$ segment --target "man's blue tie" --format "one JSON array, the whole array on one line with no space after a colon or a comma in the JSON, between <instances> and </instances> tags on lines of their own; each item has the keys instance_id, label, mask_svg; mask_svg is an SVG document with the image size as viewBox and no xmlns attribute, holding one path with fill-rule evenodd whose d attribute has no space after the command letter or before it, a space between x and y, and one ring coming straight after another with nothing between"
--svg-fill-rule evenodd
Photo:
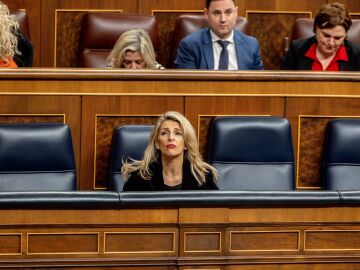
<instances>
[{"instance_id":1,"label":"man's blue tie","mask_svg":"<svg viewBox=\"0 0 360 270\"><path fill-rule=\"evenodd\" d=\"M218 69L221 70L228 70L229 58L229 54L227 48L228 43L229 45L229 41L223 40L219 40L217 41L222 47L222 49L219 60L219 65Z\"/></svg>"}]
</instances>

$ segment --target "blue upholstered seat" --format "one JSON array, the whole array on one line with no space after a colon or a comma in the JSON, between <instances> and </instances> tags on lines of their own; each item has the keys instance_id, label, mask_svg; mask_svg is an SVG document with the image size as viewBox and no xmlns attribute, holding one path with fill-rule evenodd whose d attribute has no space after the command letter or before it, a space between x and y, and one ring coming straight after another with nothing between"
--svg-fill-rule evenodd
<instances>
[{"instance_id":1,"label":"blue upholstered seat","mask_svg":"<svg viewBox=\"0 0 360 270\"><path fill-rule=\"evenodd\" d=\"M324 189L331 190L360 190L360 119L336 119L329 122L327 128L324 148L322 170L322 181Z\"/></svg>"},{"instance_id":2,"label":"blue upholstered seat","mask_svg":"<svg viewBox=\"0 0 360 270\"><path fill-rule=\"evenodd\" d=\"M30 124L4 124L0 125L0 191L65 191L76 190L76 181L75 162L72 142L70 130L68 126L64 124L54 123L32 123Z\"/></svg>"},{"instance_id":3,"label":"blue upholstered seat","mask_svg":"<svg viewBox=\"0 0 360 270\"><path fill-rule=\"evenodd\" d=\"M110 190L121 192L123 188L124 182L120 172L121 170L122 160L129 160L129 157L133 159L138 160L142 159L144 151L148 143L149 138L153 127L152 125L125 125L114 129L112 141L111 151L110 170Z\"/></svg>"},{"instance_id":4,"label":"blue upholstered seat","mask_svg":"<svg viewBox=\"0 0 360 270\"><path fill-rule=\"evenodd\" d=\"M209 162L218 169L220 175L219 186L219 190L293 190L295 185L293 149L292 143L290 125L286 119L275 117L249 117L235 116L233 117L219 117L215 118L211 131L211 135L209 143Z\"/></svg>"}]
</instances>

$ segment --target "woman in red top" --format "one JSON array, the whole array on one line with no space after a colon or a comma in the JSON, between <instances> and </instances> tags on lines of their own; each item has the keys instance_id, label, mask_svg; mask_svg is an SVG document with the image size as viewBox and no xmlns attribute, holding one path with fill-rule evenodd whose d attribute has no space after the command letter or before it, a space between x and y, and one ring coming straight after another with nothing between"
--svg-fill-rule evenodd
<instances>
[{"instance_id":1,"label":"woman in red top","mask_svg":"<svg viewBox=\"0 0 360 270\"><path fill-rule=\"evenodd\" d=\"M344 5L340 3L324 4L316 16L314 23L314 30L315 36L308 39L297 40L293 41L282 63L281 69L286 70L303 70L326 71L360 71L360 46L346 40L347 33L352 23L351 19Z\"/></svg>"},{"instance_id":2,"label":"woman in red top","mask_svg":"<svg viewBox=\"0 0 360 270\"><path fill-rule=\"evenodd\" d=\"M18 24L13 17L9 15L9 10L7 6L0 1L0 67L7 68L16 68L17 66L13 59L15 53L21 53L17 49L18 40L15 34L19 27Z\"/></svg>"}]
</instances>

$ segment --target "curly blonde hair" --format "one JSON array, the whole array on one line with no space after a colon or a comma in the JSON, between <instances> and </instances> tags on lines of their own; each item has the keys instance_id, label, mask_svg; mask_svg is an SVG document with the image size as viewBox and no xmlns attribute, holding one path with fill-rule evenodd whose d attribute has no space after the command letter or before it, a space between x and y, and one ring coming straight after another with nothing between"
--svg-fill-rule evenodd
<instances>
[{"instance_id":1,"label":"curly blonde hair","mask_svg":"<svg viewBox=\"0 0 360 270\"><path fill-rule=\"evenodd\" d=\"M133 160L130 162L123 162L121 170L124 179L128 179L129 175L133 172L138 170L142 178L149 180L153 174L150 169L151 163L159 161L161 155L160 151L156 149L155 144L156 140L157 140L161 125L165 121L170 120L178 122L182 130L186 149L184 153L184 158L188 160L190 164L191 173L201 185L206 182L206 174L211 173L215 182L218 180L218 173L216 169L207 163L203 161L199 151L199 147L194 128L191 124L183 115L178 112L173 111L169 111L159 117L151 133L147 147L144 152L144 156L143 160Z\"/></svg>"},{"instance_id":2,"label":"curly blonde hair","mask_svg":"<svg viewBox=\"0 0 360 270\"><path fill-rule=\"evenodd\" d=\"M11 58L17 53L21 54L20 53L17 48L18 43L17 38L15 34L19 27L18 23L13 16L9 15L9 10L7 6L0 1L0 60L6 63L8 63Z\"/></svg>"}]
</instances>

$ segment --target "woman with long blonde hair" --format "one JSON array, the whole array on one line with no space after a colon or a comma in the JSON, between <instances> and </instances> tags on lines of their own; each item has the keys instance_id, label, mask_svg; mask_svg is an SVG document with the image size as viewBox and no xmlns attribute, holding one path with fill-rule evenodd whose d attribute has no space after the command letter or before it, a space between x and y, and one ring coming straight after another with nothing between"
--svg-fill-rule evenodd
<instances>
[{"instance_id":1,"label":"woman with long blonde hair","mask_svg":"<svg viewBox=\"0 0 360 270\"><path fill-rule=\"evenodd\" d=\"M194 128L190 123L182 114L173 111L169 111L160 116L152 131L147 148L145 150L143 160L134 160L130 162L124 162L121 171L124 179L127 179L125 183L123 191L152 191L177 190L217 189L218 174L215 168L203 161L199 152L199 148Z\"/></svg>"},{"instance_id":2,"label":"woman with long blonde hair","mask_svg":"<svg viewBox=\"0 0 360 270\"><path fill-rule=\"evenodd\" d=\"M19 27L17 22L14 17L9 14L9 10L7 6L0 1L0 67L13 68L17 67L17 65L13 59L16 53L20 54L17 48L18 44L18 39L15 33L16 33Z\"/></svg>"},{"instance_id":3,"label":"woman with long blonde hair","mask_svg":"<svg viewBox=\"0 0 360 270\"><path fill-rule=\"evenodd\" d=\"M156 62L155 53L151 39L148 33L141 29L133 29L125 32L120 36L115 45L113 49L107 59L107 68L114 68L145 69L164 69L163 66Z\"/></svg>"}]
</instances>

